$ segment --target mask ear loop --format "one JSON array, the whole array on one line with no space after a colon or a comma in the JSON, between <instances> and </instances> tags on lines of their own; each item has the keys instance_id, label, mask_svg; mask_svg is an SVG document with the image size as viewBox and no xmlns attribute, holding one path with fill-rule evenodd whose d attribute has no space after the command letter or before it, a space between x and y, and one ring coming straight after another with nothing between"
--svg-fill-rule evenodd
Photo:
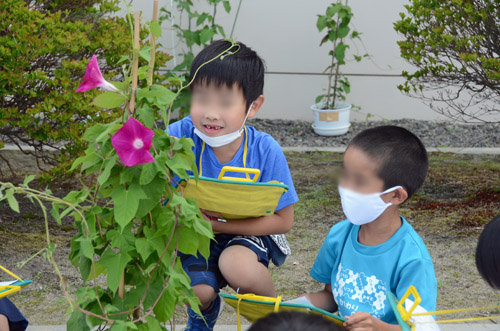
<instances>
[{"instance_id":1,"label":"mask ear loop","mask_svg":"<svg viewBox=\"0 0 500 331\"><path fill-rule=\"evenodd\" d=\"M252 108L252 107L254 103L255 102L252 102L247 111L246 114L244 121L240 129L238 130L241 132L242 132L245 126L246 121L248 118L249 113Z\"/></svg>"},{"instance_id":2,"label":"mask ear loop","mask_svg":"<svg viewBox=\"0 0 500 331\"><path fill-rule=\"evenodd\" d=\"M380 195L381 195L392 192L398 189L403 189L403 187L401 186L397 186L390 188L386 190L385 191L380 193Z\"/></svg>"}]
</instances>

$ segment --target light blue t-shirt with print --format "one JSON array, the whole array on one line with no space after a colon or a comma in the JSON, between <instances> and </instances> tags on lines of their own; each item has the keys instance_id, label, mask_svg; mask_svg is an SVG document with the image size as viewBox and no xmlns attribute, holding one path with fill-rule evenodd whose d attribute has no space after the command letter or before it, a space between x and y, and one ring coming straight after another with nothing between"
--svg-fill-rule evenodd
<instances>
[{"instance_id":1,"label":"light blue t-shirt with print","mask_svg":"<svg viewBox=\"0 0 500 331\"><path fill-rule=\"evenodd\" d=\"M394 293L400 299L411 285L415 286L422 299L420 306L430 312L436 310L437 290L437 284L432 260L422 239L405 219L401 217L402 225L388 241L376 246L366 246L359 243L358 238L360 226L354 225L347 220L342 221L332 227L320 250L310 273L313 278L320 282L331 285L334 299L338 306L339 315L346 317L358 312L366 312L383 321L390 324L398 324L386 295L388 291Z\"/></svg>"},{"instance_id":2,"label":"light blue t-shirt with print","mask_svg":"<svg viewBox=\"0 0 500 331\"><path fill-rule=\"evenodd\" d=\"M220 172L224 166L228 166L243 167L243 154L245 142L247 144L247 148L246 167L259 169L261 173L258 182L268 182L274 180L283 183L288 186L288 190L281 198L276 209L278 211L297 202L298 197L293 184L287 161L280 146L269 134L261 132L250 126L246 126L247 134L243 133L244 139L238 151L230 162L223 164L219 162L210 146L206 145L203 153L202 162L202 175L206 177L218 178ZM168 132L170 136L191 138L194 143L194 151L196 158L196 164L199 165L203 142L194 132L194 127L190 115L170 125ZM246 175L239 173L231 173L230 176L235 177L243 177Z\"/></svg>"}]
</instances>

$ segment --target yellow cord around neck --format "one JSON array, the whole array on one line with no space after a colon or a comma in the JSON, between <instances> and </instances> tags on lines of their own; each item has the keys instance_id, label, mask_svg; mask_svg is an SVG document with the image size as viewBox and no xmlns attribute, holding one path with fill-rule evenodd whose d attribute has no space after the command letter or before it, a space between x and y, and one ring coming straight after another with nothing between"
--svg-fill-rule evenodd
<instances>
[{"instance_id":1,"label":"yellow cord around neck","mask_svg":"<svg viewBox=\"0 0 500 331\"><path fill-rule=\"evenodd\" d=\"M246 168L247 149L248 145L248 138L247 129L245 125L244 127L244 131L245 135L244 140L245 140L244 144L243 159L243 167ZM206 143L203 140L202 149L200 154L199 167L199 176L202 176L202 159L205 148ZM249 178L249 174L246 174L247 178Z\"/></svg>"}]
</instances>

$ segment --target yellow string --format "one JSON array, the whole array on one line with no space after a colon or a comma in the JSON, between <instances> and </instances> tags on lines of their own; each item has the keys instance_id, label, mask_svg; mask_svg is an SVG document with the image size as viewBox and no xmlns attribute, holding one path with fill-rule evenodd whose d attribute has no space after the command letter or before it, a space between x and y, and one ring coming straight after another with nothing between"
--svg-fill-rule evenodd
<instances>
[{"instance_id":1,"label":"yellow string","mask_svg":"<svg viewBox=\"0 0 500 331\"><path fill-rule=\"evenodd\" d=\"M240 302L243 300L241 299L243 298L239 297L237 305L237 331L241 331L241 326L240 309Z\"/></svg>"},{"instance_id":2,"label":"yellow string","mask_svg":"<svg viewBox=\"0 0 500 331\"><path fill-rule=\"evenodd\" d=\"M482 317L465 318L457 319L439 320L435 321L415 322L412 324L429 324L436 323L443 324L450 323L465 322L472 321L485 320L496 319L500 318L500 315L496 315L498 316Z\"/></svg>"},{"instance_id":3,"label":"yellow string","mask_svg":"<svg viewBox=\"0 0 500 331\"><path fill-rule=\"evenodd\" d=\"M467 312L472 311L483 310L500 309L500 305L495 306L480 307L472 308L467 308L453 309L436 311L432 312L418 313L411 314L411 316L423 316L438 315L451 314L461 312Z\"/></svg>"},{"instance_id":4,"label":"yellow string","mask_svg":"<svg viewBox=\"0 0 500 331\"><path fill-rule=\"evenodd\" d=\"M491 306L471 308L466 308L443 310L430 312L420 313L411 314L411 317L427 316L438 315L452 314L456 313L483 310L500 309L500 305L495 306ZM438 323L442 324L449 323L463 322L483 320L492 319L496 319L500 318L500 315L496 316L482 317L458 318L459 319L436 320L436 321L415 322L412 324L427 324Z\"/></svg>"},{"instance_id":5,"label":"yellow string","mask_svg":"<svg viewBox=\"0 0 500 331\"><path fill-rule=\"evenodd\" d=\"M276 299L274 307L274 311L275 313L279 311L279 307L282 300L282 297L280 296L279 295Z\"/></svg>"},{"instance_id":6,"label":"yellow string","mask_svg":"<svg viewBox=\"0 0 500 331\"><path fill-rule=\"evenodd\" d=\"M13 273L2 266L0 264L0 269L1 269L11 276L20 281L22 281L22 279Z\"/></svg>"},{"instance_id":7,"label":"yellow string","mask_svg":"<svg viewBox=\"0 0 500 331\"><path fill-rule=\"evenodd\" d=\"M246 168L247 147L248 142L247 135L247 129L245 125L244 129L245 135L245 142L243 156L243 167ZM205 142L203 142L202 147L201 154L200 152L199 171L199 176L202 176L202 159L205 148ZM250 178L248 173L246 173L247 180L248 179Z\"/></svg>"},{"instance_id":8,"label":"yellow string","mask_svg":"<svg viewBox=\"0 0 500 331\"><path fill-rule=\"evenodd\" d=\"M205 147L205 142L203 142L202 146L201 155L200 153L199 169L199 176L202 176L202 159Z\"/></svg>"}]
</instances>

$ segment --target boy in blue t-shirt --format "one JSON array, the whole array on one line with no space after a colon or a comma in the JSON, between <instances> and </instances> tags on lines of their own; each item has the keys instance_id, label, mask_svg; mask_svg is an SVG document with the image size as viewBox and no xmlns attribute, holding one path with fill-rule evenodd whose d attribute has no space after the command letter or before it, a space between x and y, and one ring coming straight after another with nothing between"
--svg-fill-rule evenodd
<instances>
[{"instance_id":1,"label":"boy in blue t-shirt","mask_svg":"<svg viewBox=\"0 0 500 331\"><path fill-rule=\"evenodd\" d=\"M222 219L220 215L212 211L202 210L203 217L211 223L216 238L211 243L208 263L202 256L182 255L181 259L184 269L189 276L195 293L201 302L201 310L204 320L188 307L188 330L212 330L221 309L221 300L218 294L219 289L228 285L242 293L251 293L267 296L276 296L268 265L270 260L280 266L290 251L283 234L291 229L294 217L294 204L298 201L287 162L279 144L269 135L245 124L246 118L253 118L263 104L264 64L258 54L240 42L231 49L231 53L201 66L231 46L230 42L221 40L215 42L203 50L194 58L190 73L192 78L197 71L192 87L191 115L170 125L168 131L170 136L191 138L194 143L194 151L200 174L206 177L217 178L223 166L230 166L260 169L261 173L258 181L265 182L275 180L285 184L290 188L281 198L273 215L241 220ZM234 178L244 174L231 173Z\"/></svg>"},{"instance_id":2,"label":"boy in blue t-shirt","mask_svg":"<svg viewBox=\"0 0 500 331\"><path fill-rule=\"evenodd\" d=\"M432 260L422 240L409 223L399 215L399 206L414 194L424 181L428 168L428 157L424 146L416 136L404 128L393 126L381 126L363 131L351 141L344 155L343 168L338 188L344 213L348 219L333 226L326 238L320 250L310 273L315 280L325 284L324 291L304 295L313 305L332 312L337 310L341 316L346 317L345 327L349 330L400 330L386 295L389 290L400 299L411 285L415 286L422 298L421 307L428 311L434 311L436 307L437 285Z\"/></svg>"}]
</instances>

